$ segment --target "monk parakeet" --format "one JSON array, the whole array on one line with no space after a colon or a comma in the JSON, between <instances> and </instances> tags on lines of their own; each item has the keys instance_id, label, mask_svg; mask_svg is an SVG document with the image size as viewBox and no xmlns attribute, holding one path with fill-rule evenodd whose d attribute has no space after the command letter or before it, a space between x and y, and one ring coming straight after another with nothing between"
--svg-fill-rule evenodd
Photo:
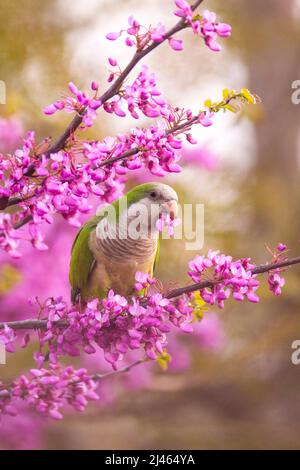
<instances>
[{"instance_id":1,"label":"monk parakeet","mask_svg":"<svg viewBox=\"0 0 300 470\"><path fill-rule=\"evenodd\" d=\"M135 273L139 271L152 275L158 258L159 243L158 239L157 220L166 213L172 218L176 217L178 208L177 203L178 199L176 193L170 186L160 183L147 183L135 187L124 196L110 205L102 209L100 213L89 220L81 229L77 235L72 247L69 277L71 286L71 299L74 304L79 301L85 303L92 298L104 298L110 288L116 293L126 295L133 293L135 281Z\"/></svg>"}]
</instances>

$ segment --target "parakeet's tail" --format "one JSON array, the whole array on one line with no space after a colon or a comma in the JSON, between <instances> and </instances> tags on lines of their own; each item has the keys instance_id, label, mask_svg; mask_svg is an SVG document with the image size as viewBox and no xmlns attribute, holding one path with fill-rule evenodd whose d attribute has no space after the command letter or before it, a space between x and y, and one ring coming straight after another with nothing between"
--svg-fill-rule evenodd
<instances>
[{"instance_id":1,"label":"parakeet's tail","mask_svg":"<svg viewBox=\"0 0 300 470\"><path fill-rule=\"evenodd\" d=\"M76 287L75 287L71 289L71 301L73 305L78 303L80 299L80 289Z\"/></svg>"}]
</instances>

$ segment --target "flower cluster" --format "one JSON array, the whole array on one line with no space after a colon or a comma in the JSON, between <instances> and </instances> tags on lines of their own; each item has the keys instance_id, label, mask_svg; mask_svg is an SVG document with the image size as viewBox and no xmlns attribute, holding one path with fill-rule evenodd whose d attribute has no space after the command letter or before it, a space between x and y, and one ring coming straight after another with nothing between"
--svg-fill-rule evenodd
<instances>
[{"instance_id":1,"label":"flower cluster","mask_svg":"<svg viewBox=\"0 0 300 470\"><path fill-rule=\"evenodd\" d=\"M211 285L200 290L201 297L207 303L211 305L217 304L219 308L224 308L224 301L228 299L231 295L235 300L240 301L247 299L251 302L255 303L259 301L256 291L259 286L259 281L256 279L256 275L252 273L252 269L255 267L251 262L250 258L246 258L234 261L231 256L227 256L217 251L209 251L207 256L197 256L194 260L189 263L189 275L197 284L207 278L211 281Z\"/></svg>"},{"instance_id":2,"label":"flower cluster","mask_svg":"<svg viewBox=\"0 0 300 470\"><path fill-rule=\"evenodd\" d=\"M102 204L111 202L122 195L124 181L122 175L118 175L114 168L99 171L90 161L76 161L76 156L73 152L61 151L57 153L52 153L48 160L44 156L36 159L35 152L35 138L33 133L29 133L22 149L16 151L12 157L5 157L0 155L0 177L4 184L0 188L0 194L4 199L16 196L20 198L19 211L13 214L4 213L0 214L0 244L3 249L16 257L20 255L17 249L18 245L18 239L23 237L21 231L16 232L13 228L29 216L31 220L28 231L23 238L29 239L34 247L40 250L46 249L39 226L42 222L51 223L53 213L60 213L71 225L80 226L78 218L80 214L85 214L93 208L87 198L92 195L100 196ZM35 171L34 177L29 178L27 174L28 170L33 163Z\"/></svg>"},{"instance_id":3,"label":"flower cluster","mask_svg":"<svg viewBox=\"0 0 300 470\"><path fill-rule=\"evenodd\" d=\"M115 138L106 138L101 142L84 143L84 155L91 163L96 176L101 174L108 170L103 168L103 163L112 158L115 162L113 166L117 175L123 175L129 170L135 170L143 167L148 169L154 175L159 176L163 176L167 173L176 173L181 171L181 167L177 163L180 157L179 151L182 146L182 142L179 138L167 133L165 129L157 126L151 126L148 128L135 128L127 135L119 135ZM126 159L122 159L123 155L127 155Z\"/></svg>"},{"instance_id":4,"label":"flower cluster","mask_svg":"<svg viewBox=\"0 0 300 470\"><path fill-rule=\"evenodd\" d=\"M225 23L221 23L216 21L216 13L206 10L203 11L202 15L193 16L193 12L190 6L186 0L175 0L175 3L178 9L175 11L175 15L186 19L186 20L191 26L195 34L201 36L204 40L205 44L213 51L217 52L221 50L221 46L217 42L218 37L225 38L230 37L232 28L231 26ZM178 48L174 47L174 49L179 50Z\"/></svg>"},{"instance_id":5,"label":"flower cluster","mask_svg":"<svg viewBox=\"0 0 300 470\"><path fill-rule=\"evenodd\" d=\"M191 7L186 0L174 0L177 8L174 14L179 17L185 19L186 23L191 26L195 34L201 36L204 40L205 44L213 51L220 51L221 47L217 42L217 38L228 38L231 34L231 26L224 23L217 22L215 13L207 10L204 10L202 15L194 15ZM148 28L142 25L132 16L128 20L128 28L113 32L107 33L106 38L112 42L120 38L124 32L126 34L125 43L128 47L136 47L137 51L141 51L155 43L160 43L166 39L166 29L164 25L160 23L155 27L152 26ZM176 51L183 51L183 41L172 36L167 36L168 42L171 48Z\"/></svg>"},{"instance_id":6,"label":"flower cluster","mask_svg":"<svg viewBox=\"0 0 300 470\"><path fill-rule=\"evenodd\" d=\"M282 292L282 288L285 284L285 279L279 275L281 271L280 269L276 269L269 272L268 277L268 283L270 291L276 296L280 296ZM276 248L276 250L273 254L273 260L276 261L281 260L285 253L287 249L286 245L282 243L279 243Z\"/></svg>"},{"instance_id":7,"label":"flower cluster","mask_svg":"<svg viewBox=\"0 0 300 470\"><path fill-rule=\"evenodd\" d=\"M126 35L125 42L126 46L131 47L135 46L139 51L143 50L150 45L154 43L159 43L163 41L165 36L166 30L164 25L160 23L155 27L151 26L147 28L143 26L131 15L128 19L128 28L114 32L111 32L106 35L106 38L111 41L116 41L124 32Z\"/></svg>"},{"instance_id":8,"label":"flower cluster","mask_svg":"<svg viewBox=\"0 0 300 470\"><path fill-rule=\"evenodd\" d=\"M97 400L99 397L96 392L97 384L87 373L84 368L76 370L71 366L64 368L57 364L50 364L49 369L30 369L30 376L22 375L14 381L8 390L3 389L0 393L0 409L2 406L2 412L14 415L18 411L14 405L14 401L21 399L40 413L54 419L59 420L63 417L60 410L64 406L69 405L77 411L84 411L89 400Z\"/></svg>"},{"instance_id":9,"label":"flower cluster","mask_svg":"<svg viewBox=\"0 0 300 470\"><path fill-rule=\"evenodd\" d=\"M279 273L281 271L277 270L276 272L269 273L268 279L268 283L270 291L274 293L274 295L278 296L281 295L282 291L282 288L285 284L285 279L281 277Z\"/></svg>"},{"instance_id":10,"label":"flower cluster","mask_svg":"<svg viewBox=\"0 0 300 470\"><path fill-rule=\"evenodd\" d=\"M71 113L75 112L79 114L82 114L83 118L81 128L90 127L93 125L93 121L96 117L96 111L100 108L101 104L101 100L97 99L98 84L95 82L91 82L91 89L95 92L94 96L90 98L86 96L85 92L79 90L71 81L68 86L70 91L73 96L67 96L49 105L44 108L44 115L52 115L59 111L64 110L67 112Z\"/></svg>"},{"instance_id":11,"label":"flower cluster","mask_svg":"<svg viewBox=\"0 0 300 470\"><path fill-rule=\"evenodd\" d=\"M162 352L167 343L166 333L170 331L172 325L186 332L192 320L192 308L189 304L189 298L183 298L179 304L163 297L161 293L156 293L142 297L138 295L131 299L127 299L110 291L107 298L100 301L96 299L89 302L82 313L76 308L68 309L66 305L61 298L51 299L46 303L44 312L47 316L47 329L41 330L39 335L41 350L47 345L45 354L41 352L34 354L39 367L42 367L46 353L51 363L56 363L59 355L79 356L81 348L87 354L95 353L97 346L104 351L105 359L117 370L118 362L123 359L125 354L131 350L144 350L148 359L156 359L158 354ZM155 283L155 279L137 272L136 289L140 291Z\"/></svg>"},{"instance_id":12,"label":"flower cluster","mask_svg":"<svg viewBox=\"0 0 300 470\"><path fill-rule=\"evenodd\" d=\"M163 213L162 213L157 221L156 226L158 231L162 232L165 226L167 227L169 236L172 237L174 236L174 228L178 225L180 224L180 219L176 218L172 218L169 214Z\"/></svg>"},{"instance_id":13,"label":"flower cluster","mask_svg":"<svg viewBox=\"0 0 300 470\"><path fill-rule=\"evenodd\" d=\"M141 71L131 85L127 84L119 91L118 95L108 102L103 105L104 110L109 113L114 113L121 118L126 116L123 105L126 105L131 115L135 120L140 118L138 111L141 111L146 116L150 118L156 118L161 116L165 118L169 117L171 107L163 97L161 92L158 88L155 74L150 72L149 67L143 64Z\"/></svg>"},{"instance_id":14,"label":"flower cluster","mask_svg":"<svg viewBox=\"0 0 300 470\"><path fill-rule=\"evenodd\" d=\"M40 250L46 249L39 227L42 222L51 223L53 213L59 213L72 225L79 226L78 215L88 213L92 207L89 201L89 197L94 195L100 198L100 203L104 204L112 202L122 195L125 180L124 175L130 170L134 170L143 167L148 169L153 175L162 176L169 172L179 172L182 168L178 165L179 155L177 151L181 149L182 141L171 134L167 134L166 130L152 125L149 129L133 129L130 134L119 135L115 138L106 138L101 142L85 142L78 160L76 150L62 151L50 154L49 159L43 157L37 158L35 154L36 143L34 133L29 133L22 148L16 151L13 156L0 156L0 179L4 182L0 188L0 198L5 200L14 197L20 198L19 211L12 214L6 213L0 213L0 246L14 257L19 257L18 244L18 238L29 238L34 247ZM29 215L31 219L26 237L19 231L14 230L15 226L22 223ZM27 171L34 164L34 177L27 177ZM117 160L120 156L120 161L105 166L106 160L113 159ZM129 151L129 157L123 160L122 155Z\"/></svg>"}]
</instances>

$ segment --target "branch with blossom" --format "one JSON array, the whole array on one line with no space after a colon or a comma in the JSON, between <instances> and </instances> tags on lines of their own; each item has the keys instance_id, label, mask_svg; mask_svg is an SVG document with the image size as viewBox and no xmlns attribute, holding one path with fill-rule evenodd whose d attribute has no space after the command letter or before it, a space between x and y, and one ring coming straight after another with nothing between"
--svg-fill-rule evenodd
<instances>
[{"instance_id":1,"label":"branch with blossom","mask_svg":"<svg viewBox=\"0 0 300 470\"><path fill-rule=\"evenodd\" d=\"M269 273L268 283L271 290L275 295L281 295L281 289L284 284L284 280L280 277L279 273L286 268L300 263L300 257L281 259L281 253L286 250L285 245L279 244L271 262L257 266L251 263L249 258L234 262L228 271L227 264L233 263L231 256L220 255L218 251L210 251L208 257L198 256L190 263L190 270L189 275L196 282L192 284L172 290L165 295L166 299L171 299L198 291L206 293L205 289L213 289L218 286L218 290L223 289L225 285L232 284L234 294L238 293L240 295L233 295L235 300L244 300L245 295L241 298L240 287L248 287L244 293L250 301L256 303L259 299L251 295L253 292L249 289L250 284L256 291L259 285L255 277L259 274ZM36 329L46 329L48 319L32 319L8 322L0 322L0 330L8 327L13 330ZM198 280L206 274L206 270L221 264L226 265L226 271L223 267L223 272L229 273L229 278L222 277L220 269L216 269L214 277L204 280ZM136 286L138 291L146 287L150 278L139 273L138 277L146 280L146 283L137 282ZM247 285L246 281L237 281L233 274L238 272L236 270L237 266L242 270L239 272L251 282ZM53 321L55 326L65 328L69 323L59 315L59 319ZM224 304L219 304L219 308L223 308ZM155 284L155 279L150 282ZM59 303L65 307L66 304ZM230 297L227 294L226 298ZM211 301L206 302L211 304ZM143 298L143 305L145 303ZM50 303L52 306L52 299Z\"/></svg>"},{"instance_id":2,"label":"branch with blossom","mask_svg":"<svg viewBox=\"0 0 300 470\"><path fill-rule=\"evenodd\" d=\"M179 172L181 168L178 163L182 144L180 137L185 135L189 142L197 143L188 131L197 122L205 126L211 125L213 115L221 109L235 110L229 103L236 100L254 103L256 98L244 89L239 93L233 92L219 103L207 105L194 116L190 110L178 109L166 101L157 85L155 76L144 64L131 85L126 82L129 75L141 60L166 40L174 51L183 50L181 40L175 38L175 34L189 27L212 51L219 51L216 39L230 36L231 26L217 22L215 14L206 10L200 16L193 13L203 0L197 0L191 6L184 0L177 0L175 15L181 19L168 32L161 23L154 27L146 28L130 16L128 28L117 33L108 33L107 40L115 40L123 33L127 34L126 46L136 48L130 63L122 71L115 58L110 57L108 61L113 70L108 77L109 87L103 94L99 93L99 84L94 81L90 84L92 93L90 97L70 81L69 88L70 94L43 109L47 116L60 111L75 113L75 117L60 138L53 145L48 138L40 144L36 144L34 132L30 132L24 141L24 145L12 155L0 155L0 178L3 183L0 187L0 208L4 210L17 205L17 211L0 213L0 247L15 257L21 257L18 247L21 239L29 240L36 249L47 250L41 230L42 223L52 223L54 214L59 213L71 224L79 226L79 215L92 211L89 196L96 195L102 204L109 203L122 195L127 171L146 167L152 174L161 176L171 172ZM137 120L141 114L151 119L160 118L158 124L147 129L136 128L129 133L113 138L109 137L100 142L82 142L77 140L75 132L92 125L99 109L122 118L129 114ZM30 228L24 233L18 230L28 223Z\"/></svg>"},{"instance_id":3,"label":"branch with blossom","mask_svg":"<svg viewBox=\"0 0 300 470\"><path fill-rule=\"evenodd\" d=\"M44 109L45 115L50 115L61 109L65 109L71 112L75 111L76 115L63 133L54 144L47 148L43 148L47 139L34 157L44 156L48 159L52 153L56 153L63 149L66 143L84 121L88 127L91 123L91 117L95 117L95 111L118 93L123 83L131 72L142 59L166 40L172 41L172 37L177 33L186 28L192 25L191 17L193 11L197 9L204 0L197 0L191 7L185 0L176 2L176 6L180 9L174 13L181 18L176 25L166 32L164 26L159 24L157 28L149 28L148 34L143 36L141 41L139 34L140 24L130 16L129 23L128 34L135 37L137 45L135 54L129 63L109 88L97 100L87 98L85 94L79 91L76 86L71 83L70 87L76 98L68 98L64 101L60 100ZM0 209L4 209L12 204L8 195L3 193L0 200ZM35 171L35 162L30 162L24 172L24 176L32 176ZM112 40L116 40L119 34L111 33L107 35L107 39ZM116 59L110 58L108 59L110 66L117 66ZM209 25L213 23L209 19L209 12L207 12L206 29L209 29ZM98 91L99 85L93 81L91 85L92 90ZM115 73L109 75L109 82L114 81ZM130 48L134 43L129 44L127 40L127 44ZM22 202L20 200L13 203Z\"/></svg>"},{"instance_id":4,"label":"branch with blossom","mask_svg":"<svg viewBox=\"0 0 300 470\"><path fill-rule=\"evenodd\" d=\"M107 298L100 301L96 299L89 302L84 310L73 307L69 308L63 298L49 299L40 308L38 319L0 323L0 338L9 352L14 352L18 330L38 330L39 349L33 355L39 369L31 369L30 377L23 375L9 385L0 385L0 407L4 413L14 413L13 401L20 398L40 412L55 419L61 419L62 415L58 410L67 403L76 410L82 411L90 400L98 399L96 382L107 376L126 371L146 361L169 360L167 352L168 334L174 327L185 333L192 333L194 323L199 317L199 311L204 305L216 305L220 308L224 308L224 303L231 297L236 301L247 300L254 303L260 301L256 291L260 284L257 275L267 273L269 288L274 295L280 295L285 282L281 272L288 267L300 263L300 257L289 259L285 257L286 246L279 243L269 264L255 266L249 257L233 261L232 257L210 250L206 256L198 256L189 263L189 275L196 283L164 293L157 281L142 273L137 273L135 287L137 295L127 299L110 291ZM74 370L71 366L64 368L59 362L59 358L65 356L76 357L82 353L95 354L98 348L102 349L107 362L112 365L113 371L106 374L88 374L85 369ZM131 365L119 369L119 363L125 359L128 352L137 349L143 356ZM26 332L21 341L22 348L26 346L30 340L30 333ZM152 286L155 292L144 296L140 295L141 290ZM209 275L209 279L201 280ZM45 368L47 361L49 366Z\"/></svg>"}]
</instances>

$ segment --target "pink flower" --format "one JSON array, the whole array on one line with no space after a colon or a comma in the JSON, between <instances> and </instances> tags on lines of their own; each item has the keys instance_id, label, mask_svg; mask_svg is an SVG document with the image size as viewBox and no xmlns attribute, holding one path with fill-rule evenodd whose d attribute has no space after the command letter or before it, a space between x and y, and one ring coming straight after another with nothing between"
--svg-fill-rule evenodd
<instances>
[{"instance_id":1,"label":"pink flower","mask_svg":"<svg viewBox=\"0 0 300 470\"><path fill-rule=\"evenodd\" d=\"M117 39L121 36L121 31L117 32L112 32L107 34L106 37L109 40L113 41Z\"/></svg>"},{"instance_id":2,"label":"pink flower","mask_svg":"<svg viewBox=\"0 0 300 470\"><path fill-rule=\"evenodd\" d=\"M99 84L97 82L93 81L91 83L91 88L93 91L97 91L99 88Z\"/></svg>"},{"instance_id":3,"label":"pink flower","mask_svg":"<svg viewBox=\"0 0 300 470\"><path fill-rule=\"evenodd\" d=\"M273 292L274 295L277 296L281 295L282 291L282 288L285 284L285 280L279 275L279 271L278 270L274 272L270 272L268 275L268 282L270 291Z\"/></svg>"},{"instance_id":4,"label":"pink flower","mask_svg":"<svg viewBox=\"0 0 300 470\"><path fill-rule=\"evenodd\" d=\"M117 63L116 59L115 59L111 57L109 57L108 60L110 65L114 67L115 65L116 67Z\"/></svg>"},{"instance_id":5,"label":"pink flower","mask_svg":"<svg viewBox=\"0 0 300 470\"><path fill-rule=\"evenodd\" d=\"M137 272L135 276L136 283L135 284L135 290L138 291L144 289L155 282L155 279L152 279L148 274L141 272Z\"/></svg>"},{"instance_id":6,"label":"pink flower","mask_svg":"<svg viewBox=\"0 0 300 470\"><path fill-rule=\"evenodd\" d=\"M179 51L183 50L183 41L179 39L169 38L171 39L168 39L170 45L173 50L178 51Z\"/></svg>"},{"instance_id":7,"label":"pink flower","mask_svg":"<svg viewBox=\"0 0 300 470\"><path fill-rule=\"evenodd\" d=\"M191 7L187 1L183 0L175 0L175 5L179 8L173 13L177 16L184 18L191 23L193 14Z\"/></svg>"},{"instance_id":8,"label":"pink flower","mask_svg":"<svg viewBox=\"0 0 300 470\"><path fill-rule=\"evenodd\" d=\"M287 245L280 243L277 245L277 249L279 252L283 252L287 250Z\"/></svg>"},{"instance_id":9,"label":"pink flower","mask_svg":"<svg viewBox=\"0 0 300 470\"><path fill-rule=\"evenodd\" d=\"M231 26L224 23L220 23L216 22L216 13L206 10L203 11L202 17L200 20L196 17L194 20L192 10L189 4L184 0L179 0L174 2L179 9L175 11L175 15L185 19L192 29L195 35L202 36L206 45L213 51L217 52L221 50L221 46L217 42L217 37L228 38L231 34Z\"/></svg>"},{"instance_id":10,"label":"pink flower","mask_svg":"<svg viewBox=\"0 0 300 470\"><path fill-rule=\"evenodd\" d=\"M157 24L159 25L155 28L152 27L150 30L150 36L153 42L159 43L159 42L163 41L165 34L166 30L164 25L162 24Z\"/></svg>"},{"instance_id":11,"label":"pink flower","mask_svg":"<svg viewBox=\"0 0 300 470\"><path fill-rule=\"evenodd\" d=\"M51 115L57 112L57 107L53 104L46 106L43 110L44 114L47 115Z\"/></svg>"},{"instance_id":12,"label":"pink flower","mask_svg":"<svg viewBox=\"0 0 300 470\"><path fill-rule=\"evenodd\" d=\"M232 31L232 29L230 25L223 23L218 23L217 25L216 23L215 29L217 33L220 37L225 37L225 38L230 36Z\"/></svg>"},{"instance_id":13,"label":"pink flower","mask_svg":"<svg viewBox=\"0 0 300 470\"><path fill-rule=\"evenodd\" d=\"M70 91L75 95L78 95L79 94L79 90L78 89L74 84L73 82L69 82L68 86Z\"/></svg>"},{"instance_id":14,"label":"pink flower","mask_svg":"<svg viewBox=\"0 0 300 470\"><path fill-rule=\"evenodd\" d=\"M212 118L214 115L214 113L208 110L207 110L203 112L199 115L199 122L200 122L202 126L207 127L211 126L213 124L212 119Z\"/></svg>"}]
</instances>

